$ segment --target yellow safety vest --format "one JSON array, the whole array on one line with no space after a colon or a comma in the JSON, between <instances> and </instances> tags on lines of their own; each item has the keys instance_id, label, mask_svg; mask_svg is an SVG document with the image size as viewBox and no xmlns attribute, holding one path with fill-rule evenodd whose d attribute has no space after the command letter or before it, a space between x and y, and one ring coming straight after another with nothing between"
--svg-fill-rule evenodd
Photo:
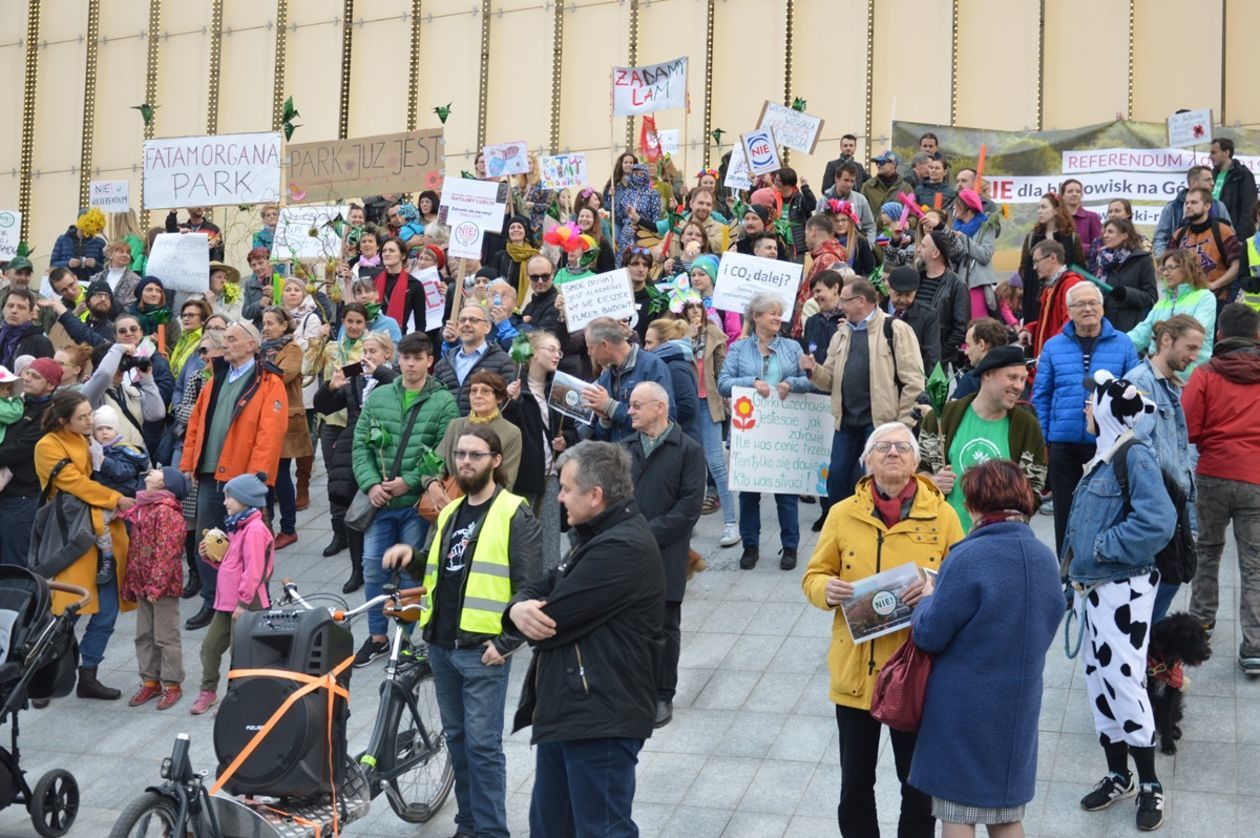
<instances>
[{"instance_id":1,"label":"yellow safety vest","mask_svg":"<svg viewBox=\"0 0 1260 838\"><path fill-rule=\"evenodd\" d=\"M1260 232L1257 235L1247 239L1248 269L1254 274L1260 273L1260 254L1257 250L1257 238L1260 238ZM1240 301L1256 310L1260 310L1260 293L1249 293L1244 290ZM1244 276L1243 281L1247 281Z\"/></svg>"},{"instance_id":2,"label":"yellow safety vest","mask_svg":"<svg viewBox=\"0 0 1260 838\"><path fill-rule=\"evenodd\" d=\"M479 635L499 635L502 630L502 615L513 595L508 552L511 519L524 499L503 489L493 501L482 522L469 569L458 626L462 631ZM446 558L442 553L446 527L465 499L461 498L445 506L437 518L437 533L432 542L425 568L424 584L427 590L425 608L419 620L422 629L430 622L440 563Z\"/></svg>"}]
</instances>

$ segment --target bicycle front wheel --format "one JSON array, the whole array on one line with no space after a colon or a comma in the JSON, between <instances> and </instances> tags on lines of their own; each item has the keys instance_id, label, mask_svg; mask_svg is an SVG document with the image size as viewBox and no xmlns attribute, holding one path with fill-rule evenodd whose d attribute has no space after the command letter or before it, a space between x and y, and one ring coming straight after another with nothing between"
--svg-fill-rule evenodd
<instances>
[{"instance_id":1,"label":"bicycle front wheel","mask_svg":"<svg viewBox=\"0 0 1260 838\"><path fill-rule=\"evenodd\" d=\"M110 833L110 838L167 838L175 835L177 812L175 803L164 795L150 791L132 801L123 811Z\"/></svg>"},{"instance_id":2,"label":"bicycle front wheel","mask_svg":"<svg viewBox=\"0 0 1260 838\"><path fill-rule=\"evenodd\" d=\"M427 674L419 678L411 691L416 707L415 713L407 706L402 707L387 742L392 743L393 775L389 782L395 794L387 795L391 806L400 819L410 823L425 823L435 816L451 792L454 780L453 768L440 720L432 676Z\"/></svg>"}]
</instances>

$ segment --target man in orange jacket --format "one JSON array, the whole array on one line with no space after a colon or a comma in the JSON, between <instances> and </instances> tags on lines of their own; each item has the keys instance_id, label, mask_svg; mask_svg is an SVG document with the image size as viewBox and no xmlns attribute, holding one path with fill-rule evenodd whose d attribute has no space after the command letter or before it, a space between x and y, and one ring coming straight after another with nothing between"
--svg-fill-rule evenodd
<instances>
[{"instance_id":1,"label":"man in orange jacket","mask_svg":"<svg viewBox=\"0 0 1260 838\"><path fill-rule=\"evenodd\" d=\"M180 469L190 481L195 479L198 486L196 532L225 526L223 484L240 474L264 472L269 486L274 486L288 420L287 398L283 378L256 357L261 341L256 327L245 321L230 326L224 334L223 358L214 360L211 383L201 391L186 430ZM184 624L187 631L206 627L213 615L216 574L215 567L198 558L203 607Z\"/></svg>"}]
</instances>

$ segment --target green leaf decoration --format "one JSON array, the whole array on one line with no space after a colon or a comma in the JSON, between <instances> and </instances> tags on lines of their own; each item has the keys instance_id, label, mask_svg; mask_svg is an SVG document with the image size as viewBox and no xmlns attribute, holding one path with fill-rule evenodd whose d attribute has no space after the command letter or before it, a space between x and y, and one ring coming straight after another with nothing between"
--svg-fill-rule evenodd
<instances>
[{"instance_id":1,"label":"green leaf decoration","mask_svg":"<svg viewBox=\"0 0 1260 838\"><path fill-rule=\"evenodd\" d=\"M800 97L795 97L791 105L791 108L799 112L803 112L806 110L807 104L805 99Z\"/></svg>"},{"instance_id":2,"label":"green leaf decoration","mask_svg":"<svg viewBox=\"0 0 1260 838\"><path fill-rule=\"evenodd\" d=\"M438 117L442 124L444 125L451 112L452 103L448 103L444 106L439 106L434 108L433 111Z\"/></svg>"},{"instance_id":3,"label":"green leaf decoration","mask_svg":"<svg viewBox=\"0 0 1260 838\"><path fill-rule=\"evenodd\" d=\"M513 362L519 365L529 362L533 356L533 347L526 333L521 333L514 338L510 347L509 353Z\"/></svg>"},{"instance_id":4,"label":"green leaf decoration","mask_svg":"<svg viewBox=\"0 0 1260 838\"><path fill-rule=\"evenodd\" d=\"M949 378L939 361L935 366L925 385L929 400L935 413L939 417L947 400L949 388Z\"/></svg>"},{"instance_id":5,"label":"green leaf decoration","mask_svg":"<svg viewBox=\"0 0 1260 838\"><path fill-rule=\"evenodd\" d=\"M144 103L139 105L130 107L140 111L144 123L147 127L153 119L155 110L161 106L153 106L147 103Z\"/></svg>"}]
</instances>

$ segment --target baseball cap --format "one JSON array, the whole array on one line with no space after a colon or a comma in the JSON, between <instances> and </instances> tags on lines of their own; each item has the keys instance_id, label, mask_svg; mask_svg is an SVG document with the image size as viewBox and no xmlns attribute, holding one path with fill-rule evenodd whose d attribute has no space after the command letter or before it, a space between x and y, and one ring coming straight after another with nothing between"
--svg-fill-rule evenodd
<instances>
[{"instance_id":1,"label":"baseball cap","mask_svg":"<svg viewBox=\"0 0 1260 838\"><path fill-rule=\"evenodd\" d=\"M895 163L898 162L898 158L893 151L889 149L885 149L881 154L873 158L872 158L874 162L882 164L890 161Z\"/></svg>"}]
</instances>

